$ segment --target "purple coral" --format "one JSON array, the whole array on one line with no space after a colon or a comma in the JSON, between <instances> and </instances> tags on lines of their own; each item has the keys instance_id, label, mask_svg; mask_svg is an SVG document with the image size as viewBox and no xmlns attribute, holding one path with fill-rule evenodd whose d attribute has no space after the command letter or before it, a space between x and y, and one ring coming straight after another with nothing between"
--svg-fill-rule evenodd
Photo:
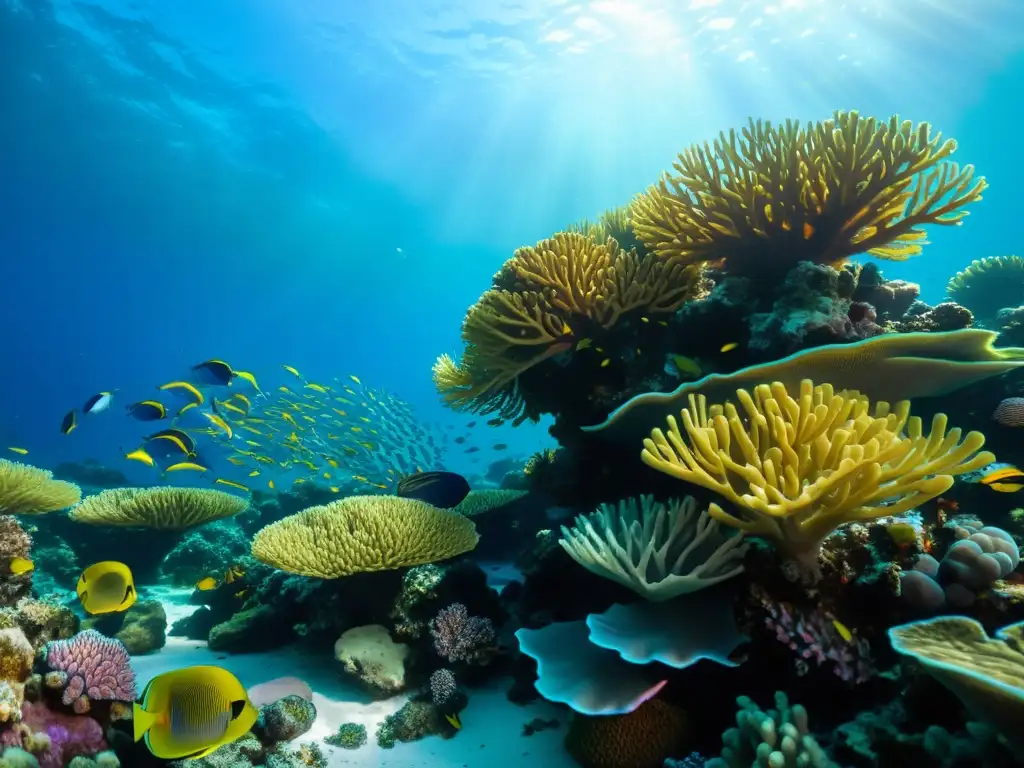
<instances>
[{"instance_id":1,"label":"purple coral","mask_svg":"<svg viewBox=\"0 0 1024 768\"><path fill-rule=\"evenodd\" d=\"M455 603L440 611L431 623L430 631L434 639L435 649L440 656L453 662L460 661L473 664L487 664L493 649L496 634L490 619L469 616L466 606L460 603Z\"/></svg>"},{"instance_id":2,"label":"purple coral","mask_svg":"<svg viewBox=\"0 0 1024 768\"><path fill-rule=\"evenodd\" d=\"M74 757L81 756L91 757L107 748L102 726L93 717L73 715L49 709L44 703L25 701L22 706L22 720L29 732L45 734L48 738L49 744L45 751L35 754L41 768L60 768L69 764Z\"/></svg>"},{"instance_id":3,"label":"purple coral","mask_svg":"<svg viewBox=\"0 0 1024 768\"><path fill-rule=\"evenodd\" d=\"M46 662L51 669L63 674L64 693L62 699L65 705L74 705L76 711L81 713L89 710L89 700L106 700L131 701L135 699L135 677L130 665L129 655L124 645L118 640L106 637L94 630L86 630L69 639L52 641L46 645Z\"/></svg>"}]
</instances>

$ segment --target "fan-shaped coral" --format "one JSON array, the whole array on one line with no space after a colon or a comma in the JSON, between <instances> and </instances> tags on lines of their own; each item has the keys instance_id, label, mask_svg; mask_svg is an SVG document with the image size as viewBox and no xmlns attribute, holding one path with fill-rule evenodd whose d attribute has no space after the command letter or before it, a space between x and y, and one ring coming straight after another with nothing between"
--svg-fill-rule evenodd
<instances>
[{"instance_id":1,"label":"fan-shaped coral","mask_svg":"<svg viewBox=\"0 0 1024 768\"><path fill-rule=\"evenodd\" d=\"M753 118L745 129L721 134L712 144L695 145L680 154L671 171L632 204L632 225L638 236L660 258L685 264L722 260L729 271L742 274L762 270L786 270L803 260L834 265L857 253L867 252L879 258L901 260L920 252L925 236L921 224L954 225L968 214L962 207L979 199L986 186L984 179L973 179L974 167L943 162L956 150L956 143L931 132L929 124L914 125L895 116L884 122L840 110L829 120L804 125L791 120L777 126Z\"/></svg>"},{"instance_id":2,"label":"fan-shaped coral","mask_svg":"<svg viewBox=\"0 0 1024 768\"><path fill-rule=\"evenodd\" d=\"M68 482L53 479L52 473L46 470L17 462L0 459L0 514L13 514L30 515L47 513L64 509L78 503L81 497L81 491L78 486Z\"/></svg>"},{"instance_id":3,"label":"fan-shaped coral","mask_svg":"<svg viewBox=\"0 0 1024 768\"><path fill-rule=\"evenodd\" d=\"M925 434L920 418L909 416L910 401L872 404L858 393L835 393L831 385L818 385L804 379L794 397L781 382L735 392L739 407L730 402L709 406L703 395L689 396L689 406L681 412L682 426L670 415L667 432L657 428L645 439L641 459L651 467L718 493L738 509L735 516L713 503L708 510L713 518L747 532L769 538L789 555L815 562L823 539L841 524L903 513L950 489L954 475L974 471L994 461L993 454L981 451L985 436L973 431L962 438L960 429L946 430L946 415L936 414L929 434Z\"/></svg>"},{"instance_id":4,"label":"fan-shaped coral","mask_svg":"<svg viewBox=\"0 0 1024 768\"><path fill-rule=\"evenodd\" d=\"M603 505L591 517L578 516L572 529L562 526L561 547L579 563L592 572L623 584L649 600L662 601L717 584L743 572L742 559L746 551L742 536L729 536L704 510L698 513L696 501L691 497L662 504L648 496L622 502L617 506Z\"/></svg>"},{"instance_id":5,"label":"fan-shaped coral","mask_svg":"<svg viewBox=\"0 0 1024 768\"><path fill-rule=\"evenodd\" d=\"M337 578L359 572L388 570L444 560L472 550L479 540L474 524L468 519L452 511L439 509L418 500L387 496L352 496L321 506L312 507L265 527L255 535L252 545L252 556L271 566L300 575L323 578Z\"/></svg>"},{"instance_id":6,"label":"fan-shaped coral","mask_svg":"<svg viewBox=\"0 0 1024 768\"><path fill-rule=\"evenodd\" d=\"M1018 307L1024 305L1024 258L1016 256L993 256L975 260L949 280L946 291L950 299L967 308L981 321L987 324L993 323L1001 309Z\"/></svg>"},{"instance_id":7,"label":"fan-shaped coral","mask_svg":"<svg viewBox=\"0 0 1024 768\"><path fill-rule=\"evenodd\" d=\"M248 508L248 501L230 494L209 489L155 487L111 489L86 498L71 510L70 516L75 522L96 525L148 528L179 531L238 514Z\"/></svg>"},{"instance_id":8,"label":"fan-shaped coral","mask_svg":"<svg viewBox=\"0 0 1024 768\"><path fill-rule=\"evenodd\" d=\"M503 418L520 421L540 415L530 411L517 390L517 378L524 372L564 352L596 330L612 328L625 314L635 311L651 314L672 312L696 291L699 272L695 268L639 256L635 251L623 251L614 239L599 243L583 234L562 232L532 247L520 248L494 277L493 285L468 312L461 331L466 350L460 364L443 354L434 365L434 382L446 403L457 410L500 413Z\"/></svg>"}]
</instances>

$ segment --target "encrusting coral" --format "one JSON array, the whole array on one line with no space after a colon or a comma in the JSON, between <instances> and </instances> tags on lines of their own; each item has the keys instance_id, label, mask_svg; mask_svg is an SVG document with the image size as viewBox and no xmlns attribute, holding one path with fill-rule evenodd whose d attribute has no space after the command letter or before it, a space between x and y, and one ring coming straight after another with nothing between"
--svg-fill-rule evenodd
<instances>
[{"instance_id":1,"label":"encrusting coral","mask_svg":"<svg viewBox=\"0 0 1024 768\"><path fill-rule=\"evenodd\" d=\"M31 515L50 513L70 507L78 503L81 498L81 490L76 484L54 479L51 472L26 464L0 459L0 514Z\"/></svg>"},{"instance_id":2,"label":"encrusting coral","mask_svg":"<svg viewBox=\"0 0 1024 768\"><path fill-rule=\"evenodd\" d=\"M1024 258L1017 256L993 256L975 260L949 280L945 291L949 298L968 309L981 321L992 328L1001 310L1016 308L1024 305Z\"/></svg>"},{"instance_id":3,"label":"encrusting coral","mask_svg":"<svg viewBox=\"0 0 1024 768\"><path fill-rule=\"evenodd\" d=\"M248 500L218 490L193 488L151 487L110 489L84 499L71 510L69 517L76 522L104 526L142 527L162 530L181 531L206 523L236 515L248 508Z\"/></svg>"},{"instance_id":4,"label":"encrusting coral","mask_svg":"<svg viewBox=\"0 0 1024 768\"><path fill-rule=\"evenodd\" d=\"M662 504L647 496L622 502L618 506L604 505L589 517L578 516L572 529L562 526L561 547L580 564L592 572L622 584L649 600L663 601L725 581L743 571L742 560L747 548L741 535L728 535L719 523L710 518L707 511L697 512L697 503L692 497Z\"/></svg>"},{"instance_id":5,"label":"encrusting coral","mask_svg":"<svg viewBox=\"0 0 1024 768\"><path fill-rule=\"evenodd\" d=\"M300 575L332 579L360 572L388 570L445 560L470 551L476 547L479 538L472 522L465 517L414 499L386 496L351 496L323 506L312 507L263 528L253 538L252 555L260 561L279 569Z\"/></svg>"},{"instance_id":6,"label":"encrusting coral","mask_svg":"<svg viewBox=\"0 0 1024 768\"><path fill-rule=\"evenodd\" d=\"M676 478L710 489L730 502L738 511L732 515L713 502L708 513L716 520L770 540L784 553L809 565L815 564L822 541L842 524L903 513L949 490L954 476L974 471L994 462L993 454L981 451L985 437L977 431L962 437L959 429L946 430L946 415L937 414L927 435L920 418L909 416L910 401L874 404L857 393L836 393L831 385L803 381L792 394L781 382L736 392L737 403L709 405L703 395L690 396L689 406L680 413L682 425L670 415L666 432L656 427L645 441L641 457L646 464Z\"/></svg>"},{"instance_id":7,"label":"encrusting coral","mask_svg":"<svg viewBox=\"0 0 1024 768\"><path fill-rule=\"evenodd\" d=\"M480 413L498 412L502 418L518 422L539 416L519 394L516 379L526 371L564 352L602 330L610 329L629 313L652 315L672 313L698 290L699 269L660 261L622 249L613 238L599 243L582 233L562 232L533 246L519 249L494 277L493 285L467 313L461 333L466 350L460 363L443 354L434 365L434 381L443 399L451 408Z\"/></svg>"},{"instance_id":8,"label":"encrusting coral","mask_svg":"<svg viewBox=\"0 0 1024 768\"><path fill-rule=\"evenodd\" d=\"M973 178L974 168L945 162L956 150L956 143L932 132L927 122L916 126L895 116L886 121L860 117L859 113L837 111L831 120L806 124L790 120L778 126L754 119L739 134L734 130L722 134L711 144L696 145L680 154L671 171L632 204L631 219L636 234L660 259L686 265L720 261L731 274L786 269L803 260L835 265L855 254L866 252L880 258L902 260L920 252L925 233L918 227L925 224L956 225L968 214L962 207L980 199L987 182Z\"/></svg>"}]
</instances>

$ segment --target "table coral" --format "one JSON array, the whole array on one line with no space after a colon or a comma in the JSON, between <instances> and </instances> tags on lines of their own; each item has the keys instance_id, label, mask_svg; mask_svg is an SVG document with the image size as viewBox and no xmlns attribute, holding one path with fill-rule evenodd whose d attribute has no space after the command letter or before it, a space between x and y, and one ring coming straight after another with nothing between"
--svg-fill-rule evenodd
<instances>
[{"instance_id":1,"label":"table coral","mask_svg":"<svg viewBox=\"0 0 1024 768\"><path fill-rule=\"evenodd\" d=\"M0 459L0 514L32 515L50 513L70 507L78 503L81 497L81 490L76 484L54 479L51 472L26 464Z\"/></svg>"},{"instance_id":2,"label":"table coral","mask_svg":"<svg viewBox=\"0 0 1024 768\"><path fill-rule=\"evenodd\" d=\"M73 705L76 711L80 713L88 711L90 700L107 700L132 701L136 698L135 677L130 665L130 658L123 644L114 639L107 638L94 630L86 630L69 639L50 642L45 651L46 662L51 671L47 681L50 687L63 687L62 701L66 705Z\"/></svg>"}]
</instances>

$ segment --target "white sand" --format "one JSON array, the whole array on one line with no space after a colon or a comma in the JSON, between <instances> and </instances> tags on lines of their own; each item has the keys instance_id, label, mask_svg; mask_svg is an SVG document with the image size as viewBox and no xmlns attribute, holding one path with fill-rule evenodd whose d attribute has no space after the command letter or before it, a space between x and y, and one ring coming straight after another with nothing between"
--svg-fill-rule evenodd
<instances>
[{"instance_id":1,"label":"white sand","mask_svg":"<svg viewBox=\"0 0 1024 768\"><path fill-rule=\"evenodd\" d=\"M246 687L279 677L294 676L305 680L312 688L318 715L312 730L297 741L320 741L330 766L400 768L573 768L577 764L565 753L562 743L566 729L567 713L541 700L523 708L509 702L504 695L510 681L501 681L492 688L469 690L470 702L462 714L463 728L452 740L433 736L414 743L398 743L389 751L376 745L375 734L378 724L405 704L404 696L373 702L357 687L344 680L333 657L313 658L290 647L266 653L230 655L210 651L204 642L168 637L166 646L158 653L131 659L140 691L152 677L166 671L196 664L214 664L232 671ZM161 599L168 615L168 626L197 608L187 604L188 590L147 589L143 599ZM348 721L362 724L367 728L368 744L357 750L347 750L323 744L323 739ZM561 727L522 737L522 726L536 717L559 720Z\"/></svg>"}]
</instances>

